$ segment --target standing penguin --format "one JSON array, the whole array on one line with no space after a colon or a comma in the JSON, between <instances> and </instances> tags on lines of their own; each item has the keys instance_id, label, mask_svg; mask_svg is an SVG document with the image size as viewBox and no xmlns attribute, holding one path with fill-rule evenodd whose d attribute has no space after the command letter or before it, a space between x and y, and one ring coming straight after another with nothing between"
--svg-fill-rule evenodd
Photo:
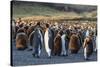
<instances>
[{"instance_id":1,"label":"standing penguin","mask_svg":"<svg viewBox=\"0 0 100 67\"><path fill-rule=\"evenodd\" d=\"M32 45L33 49L33 54L31 54L35 57L39 58L40 56L41 51L43 42L42 30L40 26L40 22L39 24L38 22L34 30L31 34L30 37L31 37L30 40L30 44Z\"/></svg>"},{"instance_id":2,"label":"standing penguin","mask_svg":"<svg viewBox=\"0 0 100 67\"><path fill-rule=\"evenodd\" d=\"M30 43L28 47L29 51L30 51L33 49L32 44L33 46L32 42L33 43L32 41L34 36L33 37L34 33L35 26L30 26L27 30L27 34L29 42Z\"/></svg>"},{"instance_id":3,"label":"standing penguin","mask_svg":"<svg viewBox=\"0 0 100 67\"><path fill-rule=\"evenodd\" d=\"M67 37L68 35L64 33L61 37L62 45L62 50L61 55L66 56L68 55L68 38Z\"/></svg>"},{"instance_id":4,"label":"standing penguin","mask_svg":"<svg viewBox=\"0 0 100 67\"><path fill-rule=\"evenodd\" d=\"M12 20L11 28L12 27L11 29L12 31L12 38L15 39L16 35L16 24L15 20Z\"/></svg>"},{"instance_id":5,"label":"standing penguin","mask_svg":"<svg viewBox=\"0 0 100 67\"><path fill-rule=\"evenodd\" d=\"M27 48L28 44L27 46L28 39L27 35L25 34L27 33L25 33L23 28L21 28L17 31L16 40L16 48L19 50L25 50L23 49Z\"/></svg>"},{"instance_id":6,"label":"standing penguin","mask_svg":"<svg viewBox=\"0 0 100 67\"><path fill-rule=\"evenodd\" d=\"M85 37L89 36L90 31L89 30L88 28L85 33Z\"/></svg>"},{"instance_id":7,"label":"standing penguin","mask_svg":"<svg viewBox=\"0 0 100 67\"><path fill-rule=\"evenodd\" d=\"M69 47L69 48L72 54L75 54L79 51L80 47L79 38L77 34L75 33L74 32L70 38Z\"/></svg>"},{"instance_id":8,"label":"standing penguin","mask_svg":"<svg viewBox=\"0 0 100 67\"><path fill-rule=\"evenodd\" d=\"M62 47L61 43L62 45L61 38L61 31L59 31L54 39L54 52L53 50L54 55L56 55L60 56Z\"/></svg>"},{"instance_id":9,"label":"standing penguin","mask_svg":"<svg viewBox=\"0 0 100 67\"><path fill-rule=\"evenodd\" d=\"M85 60L88 60L90 56L93 52L93 46L92 37L91 36L87 36L84 41L83 47L84 49L84 56Z\"/></svg>"},{"instance_id":10,"label":"standing penguin","mask_svg":"<svg viewBox=\"0 0 100 67\"><path fill-rule=\"evenodd\" d=\"M49 24L46 24L46 30L44 35L44 39L45 49L48 55L48 57L51 57L51 52L53 48L52 49L53 45L53 39L51 29L49 28Z\"/></svg>"},{"instance_id":11,"label":"standing penguin","mask_svg":"<svg viewBox=\"0 0 100 67\"><path fill-rule=\"evenodd\" d=\"M64 55L62 56L66 55L66 51L65 42L65 35L64 33L61 37L62 49L61 55Z\"/></svg>"}]
</instances>

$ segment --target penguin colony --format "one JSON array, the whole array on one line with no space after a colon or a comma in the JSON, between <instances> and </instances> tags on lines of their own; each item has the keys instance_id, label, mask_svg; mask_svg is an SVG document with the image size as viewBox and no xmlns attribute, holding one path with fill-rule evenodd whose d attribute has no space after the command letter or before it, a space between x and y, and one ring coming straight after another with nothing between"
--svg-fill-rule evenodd
<instances>
[{"instance_id":1,"label":"penguin colony","mask_svg":"<svg viewBox=\"0 0 100 67\"><path fill-rule=\"evenodd\" d=\"M81 50L79 49L83 49L83 53L85 61L86 60L90 59L89 58L92 54L92 53L97 51L97 43L96 45L97 39L97 31L96 24L84 23L67 23L67 20L65 24L65 22L60 23L54 22L44 22L36 21L38 22L29 23L22 21L20 17L19 20L19 21L12 20L12 39L15 39L16 43L16 49L19 50L23 50L28 49L33 51L33 54L32 52L33 57L39 58L42 52L41 51L42 49L46 49L45 50L48 56L48 58L52 58L54 56L68 56L70 54L79 54L77 53Z\"/></svg>"}]
</instances>

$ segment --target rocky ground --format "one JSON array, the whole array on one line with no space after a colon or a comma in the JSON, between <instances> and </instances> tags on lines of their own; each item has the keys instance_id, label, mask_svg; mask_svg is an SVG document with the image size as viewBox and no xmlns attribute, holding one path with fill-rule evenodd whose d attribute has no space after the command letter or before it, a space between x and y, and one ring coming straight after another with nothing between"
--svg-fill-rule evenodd
<instances>
[{"instance_id":1,"label":"rocky ground","mask_svg":"<svg viewBox=\"0 0 100 67\"><path fill-rule=\"evenodd\" d=\"M15 41L12 41L12 53L11 58L12 56L12 61L11 61L14 66L18 66L29 65L37 65L48 64L52 64L67 63L71 63L78 62L76 63L81 62L89 62L93 61L91 62L97 61L97 55L98 54L94 53L91 55L90 60L86 61L87 60L84 60L83 54L83 50L82 49L77 53L79 54L70 54L69 52L68 56L53 56L50 58L47 57L47 53L45 51L43 47L42 52L40 58L36 58L32 56L32 51L28 51L28 49L24 50L25 51L20 51L15 48Z\"/></svg>"}]
</instances>

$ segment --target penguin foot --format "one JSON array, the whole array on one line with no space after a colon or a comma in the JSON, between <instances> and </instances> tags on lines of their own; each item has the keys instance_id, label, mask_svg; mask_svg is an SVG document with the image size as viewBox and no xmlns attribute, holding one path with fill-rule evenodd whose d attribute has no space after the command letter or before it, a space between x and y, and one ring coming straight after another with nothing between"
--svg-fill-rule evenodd
<instances>
[{"instance_id":1,"label":"penguin foot","mask_svg":"<svg viewBox=\"0 0 100 67\"><path fill-rule=\"evenodd\" d=\"M64 55L67 56L68 56L68 54Z\"/></svg>"},{"instance_id":2,"label":"penguin foot","mask_svg":"<svg viewBox=\"0 0 100 67\"><path fill-rule=\"evenodd\" d=\"M32 53L33 57L39 58L41 57L33 53L33 55Z\"/></svg>"},{"instance_id":3,"label":"penguin foot","mask_svg":"<svg viewBox=\"0 0 100 67\"><path fill-rule=\"evenodd\" d=\"M66 55L61 55L64 56Z\"/></svg>"},{"instance_id":4,"label":"penguin foot","mask_svg":"<svg viewBox=\"0 0 100 67\"><path fill-rule=\"evenodd\" d=\"M35 56L34 52L33 54L32 54L34 58Z\"/></svg>"},{"instance_id":5,"label":"penguin foot","mask_svg":"<svg viewBox=\"0 0 100 67\"><path fill-rule=\"evenodd\" d=\"M49 59L51 59L51 56L48 56Z\"/></svg>"},{"instance_id":6,"label":"penguin foot","mask_svg":"<svg viewBox=\"0 0 100 67\"><path fill-rule=\"evenodd\" d=\"M34 49L31 48L26 51L32 51Z\"/></svg>"},{"instance_id":7,"label":"penguin foot","mask_svg":"<svg viewBox=\"0 0 100 67\"><path fill-rule=\"evenodd\" d=\"M36 58L40 58L40 56L36 56Z\"/></svg>"},{"instance_id":8,"label":"penguin foot","mask_svg":"<svg viewBox=\"0 0 100 67\"><path fill-rule=\"evenodd\" d=\"M89 59L88 58L84 58L84 60L88 61Z\"/></svg>"},{"instance_id":9,"label":"penguin foot","mask_svg":"<svg viewBox=\"0 0 100 67\"><path fill-rule=\"evenodd\" d=\"M67 55L62 54L64 55L60 55L63 56L69 56L66 54Z\"/></svg>"}]
</instances>

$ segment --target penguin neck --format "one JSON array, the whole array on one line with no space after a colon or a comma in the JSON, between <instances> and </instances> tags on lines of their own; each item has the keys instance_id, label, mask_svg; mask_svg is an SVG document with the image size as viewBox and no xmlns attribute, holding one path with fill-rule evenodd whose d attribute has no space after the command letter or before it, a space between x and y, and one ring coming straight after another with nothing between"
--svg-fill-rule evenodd
<instances>
[{"instance_id":1,"label":"penguin neck","mask_svg":"<svg viewBox=\"0 0 100 67\"><path fill-rule=\"evenodd\" d=\"M50 30L48 29L50 28L46 28L46 31Z\"/></svg>"},{"instance_id":2,"label":"penguin neck","mask_svg":"<svg viewBox=\"0 0 100 67\"><path fill-rule=\"evenodd\" d=\"M58 36L61 36L59 33Z\"/></svg>"}]
</instances>

